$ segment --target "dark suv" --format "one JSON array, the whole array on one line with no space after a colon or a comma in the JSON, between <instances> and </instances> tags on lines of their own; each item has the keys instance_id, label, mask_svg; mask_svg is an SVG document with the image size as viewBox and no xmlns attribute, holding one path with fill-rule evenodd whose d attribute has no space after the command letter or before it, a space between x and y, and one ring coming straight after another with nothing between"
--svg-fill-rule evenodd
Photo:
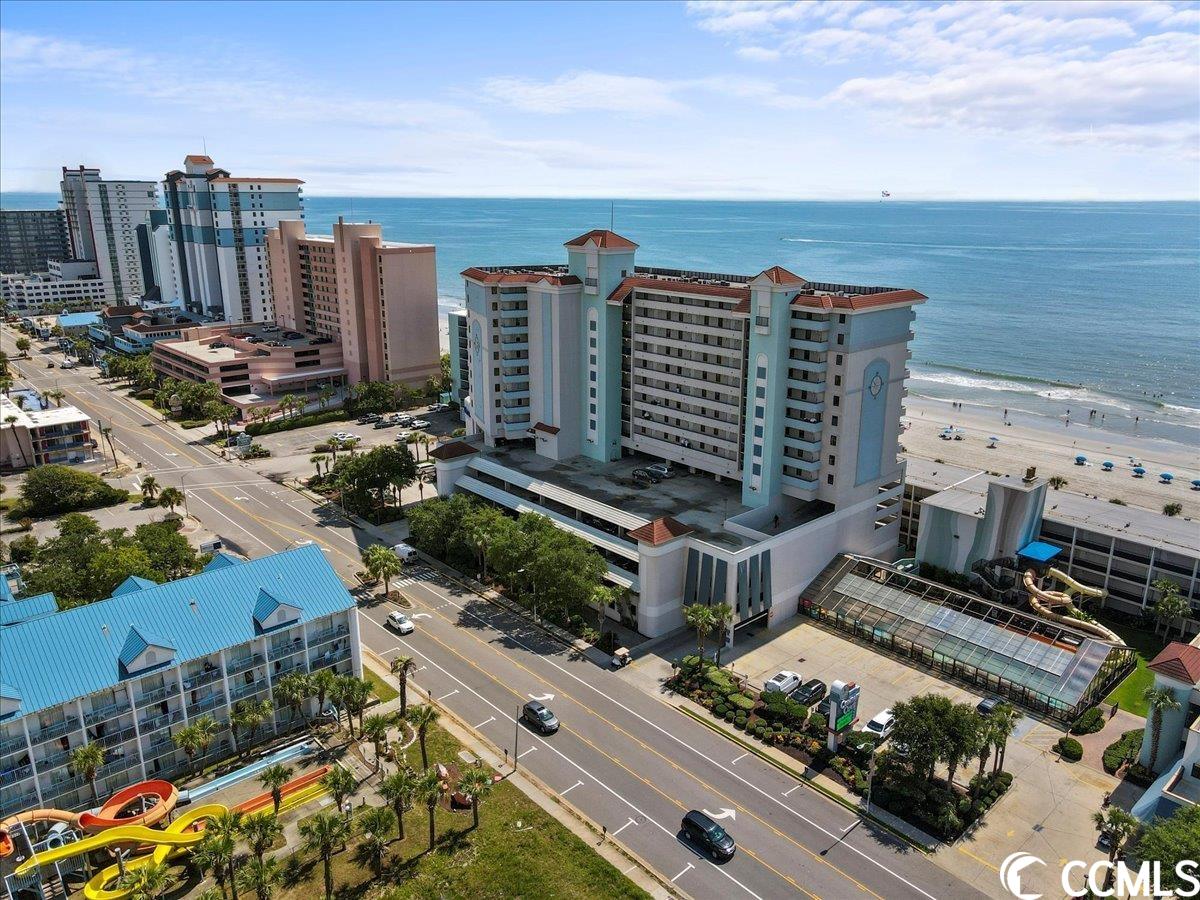
<instances>
[{"instance_id":1,"label":"dark suv","mask_svg":"<svg viewBox=\"0 0 1200 900\"><path fill-rule=\"evenodd\" d=\"M818 679L811 679L794 690L789 697L794 700L806 706L812 706L822 700L827 692L827 685Z\"/></svg>"},{"instance_id":2,"label":"dark suv","mask_svg":"<svg viewBox=\"0 0 1200 900\"><path fill-rule=\"evenodd\" d=\"M533 728L543 734L553 734L559 729L559 721L548 708L538 701L530 701L525 704L522 710L522 719Z\"/></svg>"},{"instance_id":3,"label":"dark suv","mask_svg":"<svg viewBox=\"0 0 1200 900\"><path fill-rule=\"evenodd\" d=\"M689 839L705 849L716 860L727 860L732 858L736 850L736 845L732 837L717 823L707 815L697 810L691 810L682 818L682 829Z\"/></svg>"}]
</instances>

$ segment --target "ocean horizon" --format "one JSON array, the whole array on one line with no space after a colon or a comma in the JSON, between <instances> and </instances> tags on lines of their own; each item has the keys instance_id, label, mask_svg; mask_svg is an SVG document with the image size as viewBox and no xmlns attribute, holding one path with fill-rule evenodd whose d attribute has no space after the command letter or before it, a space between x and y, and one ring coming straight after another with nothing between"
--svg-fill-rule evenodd
<instances>
[{"instance_id":1,"label":"ocean horizon","mask_svg":"<svg viewBox=\"0 0 1200 900\"><path fill-rule=\"evenodd\" d=\"M386 239L436 244L441 313L463 302L462 270L472 265L564 263L563 242L590 229L609 226L639 244L638 264L751 275L778 264L810 280L914 288L930 298L917 311L909 387L912 394L1029 414L1088 423L1091 409L1108 430L1195 444L1200 435L1200 225L1200 203L1188 201L1107 202L1103 201L774 201L304 197L308 230L327 233L338 219L380 222ZM2 208L54 208L57 194L0 193Z\"/></svg>"}]
</instances>

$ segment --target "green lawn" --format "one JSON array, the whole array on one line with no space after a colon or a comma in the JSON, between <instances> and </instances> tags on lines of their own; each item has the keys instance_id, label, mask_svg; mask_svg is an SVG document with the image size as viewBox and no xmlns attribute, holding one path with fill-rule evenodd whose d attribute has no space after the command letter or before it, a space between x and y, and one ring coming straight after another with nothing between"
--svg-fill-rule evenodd
<instances>
[{"instance_id":1,"label":"green lawn","mask_svg":"<svg viewBox=\"0 0 1200 900\"><path fill-rule=\"evenodd\" d=\"M385 703L399 696L398 689L393 686L370 669L364 666L363 671L364 676L371 684L372 693L378 698L381 703Z\"/></svg>"},{"instance_id":2,"label":"green lawn","mask_svg":"<svg viewBox=\"0 0 1200 900\"><path fill-rule=\"evenodd\" d=\"M428 817L423 804L405 814L406 838L402 843L393 839L384 858L382 878L375 880L371 864L360 856L357 838L332 860L336 896L341 900L372 896L394 900L438 897L503 898L555 896L577 898L644 898L648 896L593 850L508 782L499 782L480 806L480 829L473 830L471 811L454 812L441 805L435 814L437 844L431 853L428 848ZM323 894L321 861L306 852L297 852L288 867L296 877L279 888L274 900L310 900ZM460 765L458 741L437 727L428 736L429 759ZM406 752L408 764L420 769L420 750L415 743Z\"/></svg>"},{"instance_id":3,"label":"green lawn","mask_svg":"<svg viewBox=\"0 0 1200 900\"><path fill-rule=\"evenodd\" d=\"M1145 688L1153 684L1154 675L1147 667L1148 662L1153 659L1164 646L1164 640L1152 631L1118 623L1098 617L1103 623L1117 632L1136 653L1137 657L1136 669L1112 691L1104 702L1108 704L1117 703L1122 709L1143 717L1147 715L1148 707L1142 697Z\"/></svg>"}]
</instances>

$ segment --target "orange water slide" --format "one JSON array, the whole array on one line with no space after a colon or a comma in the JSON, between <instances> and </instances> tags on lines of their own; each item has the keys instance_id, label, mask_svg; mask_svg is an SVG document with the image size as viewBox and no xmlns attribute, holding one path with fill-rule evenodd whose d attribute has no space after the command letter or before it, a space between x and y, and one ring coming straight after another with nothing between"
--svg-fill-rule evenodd
<instances>
[{"instance_id":1,"label":"orange water slide","mask_svg":"<svg viewBox=\"0 0 1200 900\"><path fill-rule=\"evenodd\" d=\"M12 854L15 848L10 832L13 826L19 824L23 825L47 822L64 822L74 827L78 827L79 814L62 810L50 808L29 810L0 820L0 857L6 857Z\"/></svg>"},{"instance_id":2,"label":"orange water slide","mask_svg":"<svg viewBox=\"0 0 1200 900\"><path fill-rule=\"evenodd\" d=\"M89 833L94 833L108 828L133 825L152 827L166 818L175 807L179 798L178 790L172 783L164 780L151 780L126 787L110 797L96 814L86 812L79 815L78 824L81 829ZM153 797L156 801L144 811L123 816L119 814L134 801Z\"/></svg>"}]
</instances>

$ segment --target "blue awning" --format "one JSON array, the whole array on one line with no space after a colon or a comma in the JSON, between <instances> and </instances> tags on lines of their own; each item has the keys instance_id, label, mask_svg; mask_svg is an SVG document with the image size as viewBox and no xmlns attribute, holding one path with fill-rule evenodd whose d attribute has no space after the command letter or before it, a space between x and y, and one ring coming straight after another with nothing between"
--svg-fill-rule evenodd
<instances>
[{"instance_id":1,"label":"blue awning","mask_svg":"<svg viewBox=\"0 0 1200 900\"><path fill-rule=\"evenodd\" d=\"M1061 548L1045 542L1038 541L1034 541L1021 548L1018 552L1018 556L1023 558L1028 559L1041 563L1046 563L1053 559L1062 552Z\"/></svg>"}]
</instances>

